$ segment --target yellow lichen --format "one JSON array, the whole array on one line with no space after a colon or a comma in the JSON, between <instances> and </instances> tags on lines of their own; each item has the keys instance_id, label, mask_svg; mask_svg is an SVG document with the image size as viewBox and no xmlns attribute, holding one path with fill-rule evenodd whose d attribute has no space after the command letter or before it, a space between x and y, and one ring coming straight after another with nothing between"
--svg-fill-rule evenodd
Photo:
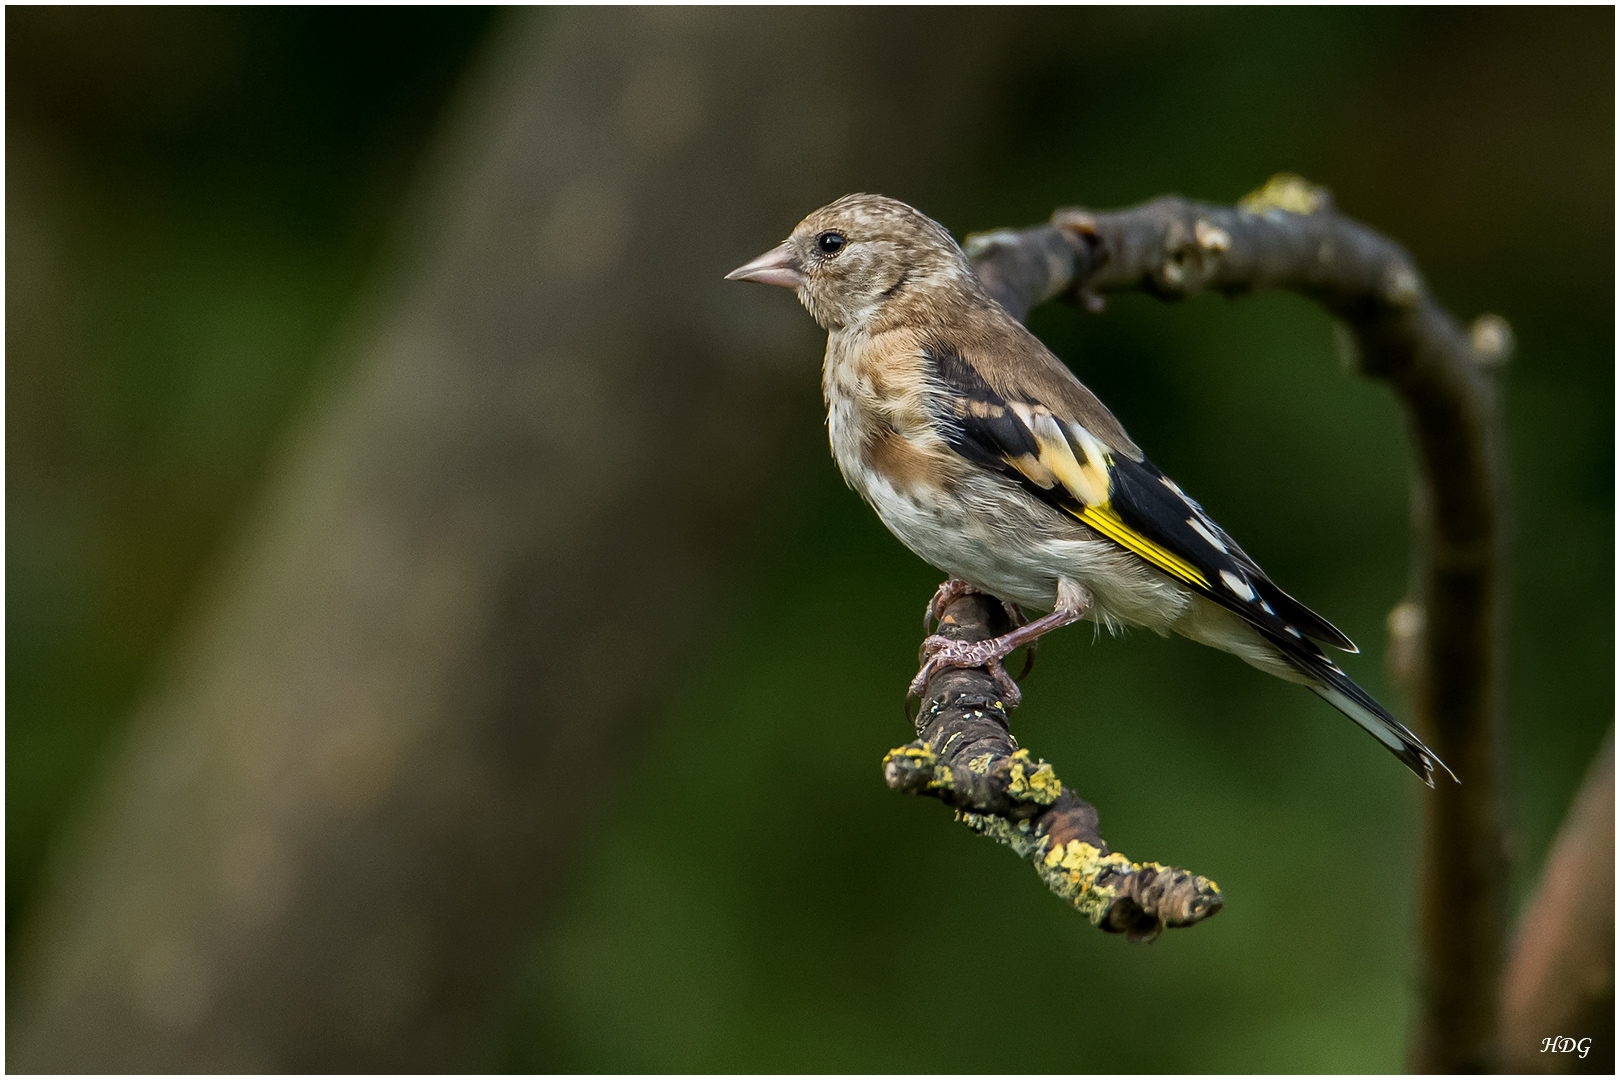
<instances>
[{"instance_id":1,"label":"yellow lichen","mask_svg":"<svg viewBox=\"0 0 1620 1080\"><path fill-rule=\"evenodd\" d=\"M1018 856L1028 859L1049 889L1096 925L1103 923L1120 894L1119 884L1126 875L1149 869L1161 874L1176 872L1158 863L1137 864L1123 855L1077 839L1058 845L1032 820L1018 820L955 808L952 816L978 833L1011 848ZM1063 790L1051 766L1021 748L1008 759L1006 792L1015 799L1049 806ZM912 744L892 750L884 761L897 759L926 779L929 789L950 789L953 785L952 773L937 753L925 745ZM1206 878L1196 877L1193 884L1202 893L1213 893L1218 910L1220 887ZM983 754L967 763L970 770L983 775L995 758Z\"/></svg>"},{"instance_id":2,"label":"yellow lichen","mask_svg":"<svg viewBox=\"0 0 1620 1080\"><path fill-rule=\"evenodd\" d=\"M1052 891L1070 903L1094 924L1099 923L1118 894L1114 886L1097 884L1097 879L1105 871L1127 873L1141 868L1119 853L1103 854L1100 848L1080 840L1071 840L1066 845L1050 847L1037 862L1037 869Z\"/></svg>"},{"instance_id":3,"label":"yellow lichen","mask_svg":"<svg viewBox=\"0 0 1620 1080\"><path fill-rule=\"evenodd\" d=\"M1272 209L1303 215L1310 215L1327 205L1328 198L1326 190L1293 173L1279 173L1270 178L1262 187L1241 199L1238 204L1239 209L1251 213L1260 214Z\"/></svg>"},{"instance_id":4,"label":"yellow lichen","mask_svg":"<svg viewBox=\"0 0 1620 1080\"><path fill-rule=\"evenodd\" d=\"M1125 875L1151 869L1160 874L1173 874L1174 870L1159 863L1138 864L1119 853L1105 853L1097 846L1076 839L1058 846L1025 821L1014 823L1000 816L957 810L955 818L980 834L1008 846L1019 856L1030 860L1038 874L1051 891L1083 915L1095 926L1102 923L1120 894L1118 883ZM1215 882L1198 875L1193 882L1200 893L1213 895L1218 907L1220 888ZM1109 884L1098 883L1106 874Z\"/></svg>"},{"instance_id":5,"label":"yellow lichen","mask_svg":"<svg viewBox=\"0 0 1620 1080\"><path fill-rule=\"evenodd\" d=\"M905 759L912 770L928 775L927 788L932 789L950 789L955 781L951 770L927 745L909 744L890 751L884 758L885 767L896 758Z\"/></svg>"},{"instance_id":6,"label":"yellow lichen","mask_svg":"<svg viewBox=\"0 0 1620 1080\"><path fill-rule=\"evenodd\" d=\"M914 763L926 768L931 768L937 761L937 757L931 749L925 746L916 744L910 744L890 750L885 757L885 762L898 757L909 759Z\"/></svg>"},{"instance_id":7,"label":"yellow lichen","mask_svg":"<svg viewBox=\"0 0 1620 1080\"><path fill-rule=\"evenodd\" d=\"M1007 792L1012 798L1041 805L1051 805L1061 792L1061 784L1050 764L1041 759L1033 759L1027 750L1021 749L1013 754L1009 761Z\"/></svg>"}]
</instances>

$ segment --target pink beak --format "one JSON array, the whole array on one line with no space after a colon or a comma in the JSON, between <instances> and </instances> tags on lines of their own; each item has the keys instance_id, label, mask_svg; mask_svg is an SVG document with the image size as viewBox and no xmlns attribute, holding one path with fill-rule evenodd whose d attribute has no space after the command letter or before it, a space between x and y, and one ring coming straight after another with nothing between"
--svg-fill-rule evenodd
<instances>
[{"instance_id":1,"label":"pink beak","mask_svg":"<svg viewBox=\"0 0 1620 1080\"><path fill-rule=\"evenodd\" d=\"M795 289L804 284L806 279L800 267L795 253L787 241L783 243L750 262L725 275L726 280L750 281Z\"/></svg>"}]
</instances>

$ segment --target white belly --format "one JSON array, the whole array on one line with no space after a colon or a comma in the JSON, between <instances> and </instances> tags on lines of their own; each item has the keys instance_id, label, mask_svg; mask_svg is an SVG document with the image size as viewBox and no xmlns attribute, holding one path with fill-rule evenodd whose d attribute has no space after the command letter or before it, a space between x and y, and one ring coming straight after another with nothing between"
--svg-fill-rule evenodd
<instances>
[{"instance_id":1,"label":"white belly","mask_svg":"<svg viewBox=\"0 0 1620 1080\"><path fill-rule=\"evenodd\" d=\"M865 463L850 403L833 401L828 414L832 451L848 483L871 505L888 529L918 556L943 571L997 597L1040 612L1053 608L1060 577L1082 585L1095 600L1088 617L1110 626L1139 625L1163 632L1188 609L1185 591L1135 557L994 474L967 474L948 489L900 489Z\"/></svg>"}]
</instances>

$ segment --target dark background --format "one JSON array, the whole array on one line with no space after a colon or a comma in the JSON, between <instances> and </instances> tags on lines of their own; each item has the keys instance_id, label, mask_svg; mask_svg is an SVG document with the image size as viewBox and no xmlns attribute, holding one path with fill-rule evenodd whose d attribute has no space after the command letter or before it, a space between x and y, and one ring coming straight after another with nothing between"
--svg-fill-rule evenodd
<instances>
[{"instance_id":1,"label":"dark background","mask_svg":"<svg viewBox=\"0 0 1620 1080\"><path fill-rule=\"evenodd\" d=\"M775 446L769 494L715 528L747 537L712 624L584 830L567 889L531 932L505 1038L482 1061L533 1070L1378 1071L1399 1068L1412 1002L1417 803L1426 792L1370 740L1315 698L1188 641L1070 631L1047 640L1015 724L1021 740L1101 809L1103 834L1117 850L1209 873L1229 897L1218 920L1142 949L1096 933L1004 851L968 835L938 805L887 793L877 762L910 734L899 712L924 602L940 577L890 538L829 462L819 413L817 337L804 330L801 385ZM41 872L98 777L210 567L227 551L292 418L341 370L344 321L403 255L394 222L465 78L510 29L514 17L473 9L7 9L7 934L10 959L46 904ZM1129 10L1007 12L980 136L897 195L963 233L1042 220L1058 205L1118 206L1168 192L1228 203L1284 168L1329 186L1342 209L1401 241L1454 313L1505 315L1519 350L1501 376L1513 485L1508 767L1517 903L1528 889L1565 807L1613 715L1613 14L1611 10ZM1403 596L1408 551L1404 426L1387 393L1340 370L1327 317L1300 300L1269 296L1173 305L1122 297L1101 317L1048 307L1031 326L1113 408L1136 440L1286 587L1362 643L1350 673L1402 714L1382 667L1384 614ZM950 21L916 10L884 16L897 39L963 61ZM703 253L724 270L775 244L797 220L785 215L741 249ZM705 243L698 212L656 225L677 252ZM779 326L791 296L757 288L739 301ZM724 128L733 102L709 99L705 123ZM877 188L878 168L826 182ZM836 140L836 126L785 137Z\"/></svg>"}]
</instances>

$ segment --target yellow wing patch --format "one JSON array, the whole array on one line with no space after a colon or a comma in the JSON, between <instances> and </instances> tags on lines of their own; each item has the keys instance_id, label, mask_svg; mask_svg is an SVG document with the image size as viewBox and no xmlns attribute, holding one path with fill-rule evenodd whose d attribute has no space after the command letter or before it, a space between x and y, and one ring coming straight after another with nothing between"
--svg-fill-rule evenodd
<instances>
[{"instance_id":1,"label":"yellow wing patch","mask_svg":"<svg viewBox=\"0 0 1620 1080\"><path fill-rule=\"evenodd\" d=\"M1075 516L1098 532L1120 544L1164 571L1188 583L1209 590L1209 581L1189 563L1133 530L1121 520L1108 503L1097 506L1084 506Z\"/></svg>"},{"instance_id":2,"label":"yellow wing patch","mask_svg":"<svg viewBox=\"0 0 1620 1080\"><path fill-rule=\"evenodd\" d=\"M1211 589L1208 579L1191 564L1126 525L1111 506L1112 483L1108 450L1078 423L1068 426L1082 453L1077 455L1058 420L1043 408L1014 402L1008 403L1033 436L1038 449L1038 455L1025 454L1006 460L1037 485L1047 490L1059 482L1080 505L1080 511L1068 510L1085 524L1174 577L1205 590Z\"/></svg>"},{"instance_id":3,"label":"yellow wing patch","mask_svg":"<svg viewBox=\"0 0 1620 1080\"><path fill-rule=\"evenodd\" d=\"M1108 475L1106 454L1090 435L1076 425L1070 428L1084 437L1082 457L1078 458L1058 420L1045 407L1032 407L1020 402L1012 402L1011 407L1033 437L1038 449L1038 470L1027 469L1016 460L1012 463L1042 487L1050 487L1051 478L1055 478L1078 500L1087 505L1105 503L1109 497L1111 482Z\"/></svg>"}]
</instances>

